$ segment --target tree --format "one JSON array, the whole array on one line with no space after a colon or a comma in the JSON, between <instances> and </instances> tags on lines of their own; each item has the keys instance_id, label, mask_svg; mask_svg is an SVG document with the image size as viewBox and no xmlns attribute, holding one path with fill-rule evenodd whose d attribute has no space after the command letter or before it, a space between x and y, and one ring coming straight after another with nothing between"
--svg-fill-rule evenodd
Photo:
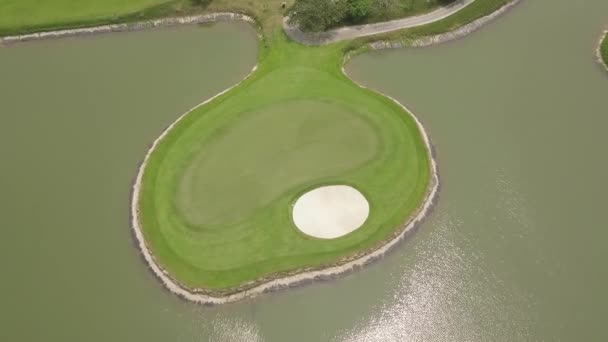
<instances>
[{"instance_id":1,"label":"tree","mask_svg":"<svg viewBox=\"0 0 608 342\"><path fill-rule=\"evenodd\" d=\"M298 0L289 11L289 23L297 25L304 31L310 31L317 32L326 30L336 25L346 18L348 14L348 5L346 0Z\"/></svg>"},{"instance_id":2,"label":"tree","mask_svg":"<svg viewBox=\"0 0 608 342\"><path fill-rule=\"evenodd\" d=\"M372 7L372 0L347 0L348 7L348 11L350 19L356 22L361 20L368 16Z\"/></svg>"},{"instance_id":3,"label":"tree","mask_svg":"<svg viewBox=\"0 0 608 342\"><path fill-rule=\"evenodd\" d=\"M398 10L399 6L399 4L398 0L374 0L373 6L373 10L375 14L379 17L387 16L389 14L393 12Z\"/></svg>"}]
</instances>

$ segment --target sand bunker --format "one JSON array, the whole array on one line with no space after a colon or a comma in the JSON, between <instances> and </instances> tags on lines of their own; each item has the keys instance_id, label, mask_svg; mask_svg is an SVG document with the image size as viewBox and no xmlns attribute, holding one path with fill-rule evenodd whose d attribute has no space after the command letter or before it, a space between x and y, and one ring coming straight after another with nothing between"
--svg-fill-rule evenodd
<instances>
[{"instance_id":1,"label":"sand bunker","mask_svg":"<svg viewBox=\"0 0 608 342\"><path fill-rule=\"evenodd\" d=\"M344 185L337 185L333 186L326 186L315 189L302 195L296 202L293 208L293 220L298 229L308 235L325 239L331 239L343 236L361 227L366 220L369 214L369 204L365 197L357 190L352 187Z\"/></svg>"}]
</instances>

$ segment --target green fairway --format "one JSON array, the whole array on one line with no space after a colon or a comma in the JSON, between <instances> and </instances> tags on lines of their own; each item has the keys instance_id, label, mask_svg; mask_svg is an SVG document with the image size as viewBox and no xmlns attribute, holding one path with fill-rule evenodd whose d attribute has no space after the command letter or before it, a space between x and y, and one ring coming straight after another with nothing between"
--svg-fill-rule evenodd
<instances>
[{"instance_id":1,"label":"green fairway","mask_svg":"<svg viewBox=\"0 0 608 342\"><path fill-rule=\"evenodd\" d=\"M179 281L189 287L223 290L278 272L332 264L341 258L382 244L411 216L422 203L430 181L430 162L428 152L414 119L390 99L356 85L340 72L344 45L310 48L288 41L283 32L277 32L271 40L271 47L261 53L258 69L254 75L226 94L190 113L173 128L152 153L144 172L141 192L140 215L145 239L157 262ZM291 209L294 201L307 190L326 184L350 184L364 193L371 205L371 215L362 228L346 236L333 240L314 239L299 232L291 220Z\"/></svg>"}]
</instances>

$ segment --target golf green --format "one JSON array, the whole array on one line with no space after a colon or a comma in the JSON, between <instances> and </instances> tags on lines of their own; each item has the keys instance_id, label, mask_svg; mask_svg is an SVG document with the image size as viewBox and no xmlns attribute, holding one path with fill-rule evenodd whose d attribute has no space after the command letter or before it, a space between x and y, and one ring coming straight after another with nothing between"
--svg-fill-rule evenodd
<instances>
[{"instance_id":1,"label":"golf green","mask_svg":"<svg viewBox=\"0 0 608 342\"><path fill-rule=\"evenodd\" d=\"M144 165L137 213L147 248L158 265L175 281L186 288L227 294L240 286L312 268L321 268L337 264L356 254L376 249L392 238L421 207L431 184L431 163L428 148L414 118L393 100L357 85L345 76L341 70L345 45L338 44L324 47L306 47L289 41L282 32L277 32L260 54L257 70L236 87L185 115L154 145ZM316 187L332 184L348 184L360 190L370 203L370 216L361 228L343 237L327 240L306 236L295 227L291 215L293 204L300 195Z\"/></svg>"}]
</instances>

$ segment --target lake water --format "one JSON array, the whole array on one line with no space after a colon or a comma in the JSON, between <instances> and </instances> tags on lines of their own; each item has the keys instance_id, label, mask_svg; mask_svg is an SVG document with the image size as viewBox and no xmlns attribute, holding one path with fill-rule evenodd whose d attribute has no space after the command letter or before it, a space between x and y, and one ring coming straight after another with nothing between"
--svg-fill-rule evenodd
<instances>
[{"instance_id":1,"label":"lake water","mask_svg":"<svg viewBox=\"0 0 608 342\"><path fill-rule=\"evenodd\" d=\"M245 302L215 307L201 307L181 300L164 290L144 265L135 248L129 227L129 191L136 169L149 143L181 113L246 76L256 60L256 33L246 25L236 23L28 43L0 49L0 203L0 266L3 272L0 287L0 341L154 341L273 342L514 341L608 341L605 324L608 313L608 225L606 221L608 182L607 124L608 76L593 59L600 31L608 25L608 1L533 0L525 1L505 16L463 40L429 48L385 51L358 56L346 68L354 79L397 98L415 112L425 124L437 149L442 183L439 205L418 232L382 261L342 279L259 297Z\"/></svg>"}]
</instances>

